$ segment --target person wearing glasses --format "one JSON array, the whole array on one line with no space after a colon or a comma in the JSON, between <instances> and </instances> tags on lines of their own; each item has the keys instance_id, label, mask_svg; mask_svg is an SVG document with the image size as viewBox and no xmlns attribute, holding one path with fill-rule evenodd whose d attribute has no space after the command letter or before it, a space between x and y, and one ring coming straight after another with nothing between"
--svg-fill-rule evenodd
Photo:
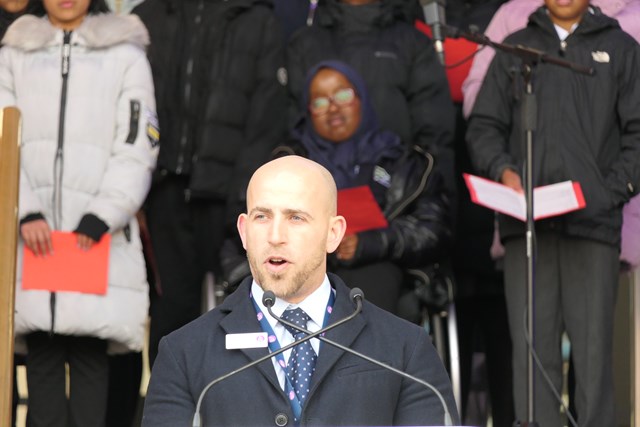
<instances>
[{"instance_id":1,"label":"person wearing glasses","mask_svg":"<svg viewBox=\"0 0 640 427\"><path fill-rule=\"evenodd\" d=\"M368 186L388 222L388 227L347 234L329 260L329 270L344 278L349 285L363 289L369 301L393 313L397 313L397 306L404 279L404 268L416 267L437 261L451 242L450 210L448 197L443 189L442 177L434 168L435 159L433 155L416 146L410 148L393 132L381 129L363 78L347 64L339 61L323 61L312 67L307 76L302 100L303 116L293 132L294 140L275 150L275 155L298 154L317 162L330 171L339 190L361 186Z\"/></svg>"},{"instance_id":2,"label":"person wearing glasses","mask_svg":"<svg viewBox=\"0 0 640 427\"><path fill-rule=\"evenodd\" d=\"M356 70L367 84L371 101L382 127L397 133L408 146L417 145L438 157L437 167L445 179L445 187L451 195L455 194L455 188L452 139L454 134L455 114L444 69L438 60L431 40L414 27L416 15L414 2L390 0L325 0L318 3L313 26L301 28L290 38L287 48L287 60L290 127L296 123L307 71L314 65L324 60L341 60Z\"/></svg>"}]
</instances>

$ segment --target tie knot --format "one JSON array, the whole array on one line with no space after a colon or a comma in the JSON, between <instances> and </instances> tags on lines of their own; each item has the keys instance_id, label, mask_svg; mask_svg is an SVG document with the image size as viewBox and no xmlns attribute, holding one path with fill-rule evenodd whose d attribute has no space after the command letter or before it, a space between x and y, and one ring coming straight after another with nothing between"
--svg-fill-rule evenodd
<instances>
[{"instance_id":1,"label":"tie knot","mask_svg":"<svg viewBox=\"0 0 640 427\"><path fill-rule=\"evenodd\" d=\"M282 316L282 318L302 328L307 329L307 323L310 318L306 312L300 308L285 310ZM300 334L304 335L305 334L291 327L285 325L285 328L295 337Z\"/></svg>"}]
</instances>

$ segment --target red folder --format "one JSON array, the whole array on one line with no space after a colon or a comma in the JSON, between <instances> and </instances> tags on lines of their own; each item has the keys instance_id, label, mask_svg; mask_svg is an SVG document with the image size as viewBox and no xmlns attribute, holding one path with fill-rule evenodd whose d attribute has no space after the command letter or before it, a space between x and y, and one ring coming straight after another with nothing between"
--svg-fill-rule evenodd
<instances>
[{"instance_id":1,"label":"red folder","mask_svg":"<svg viewBox=\"0 0 640 427\"><path fill-rule=\"evenodd\" d=\"M37 256L29 249L25 247L23 261L22 288L26 290L45 290L55 292L66 291L105 295L107 289L108 277L109 253L111 236L107 233L88 251L81 250L77 245L77 237L75 233L54 231L52 236L53 255Z\"/></svg>"},{"instance_id":2,"label":"red folder","mask_svg":"<svg viewBox=\"0 0 640 427\"><path fill-rule=\"evenodd\" d=\"M347 224L347 235L369 230L388 227L388 223L368 186L359 186L338 191L338 214L345 217Z\"/></svg>"},{"instance_id":3,"label":"red folder","mask_svg":"<svg viewBox=\"0 0 640 427\"><path fill-rule=\"evenodd\" d=\"M459 39L445 38L444 45L446 67L445 69L449 84L451 95L454 102L462 102L463 98L461 87L469 72L473 61L473 56L477 49L478 45L465 39ZM415 26L418 30L426 34L431 37L431 28L425 23L420 21L416 21Z\"/></svg>"}]
</instances>

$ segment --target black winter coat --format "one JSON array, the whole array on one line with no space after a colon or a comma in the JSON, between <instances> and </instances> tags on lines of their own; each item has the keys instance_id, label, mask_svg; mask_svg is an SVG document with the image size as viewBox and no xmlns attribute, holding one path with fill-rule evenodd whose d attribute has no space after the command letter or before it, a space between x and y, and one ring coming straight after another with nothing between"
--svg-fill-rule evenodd
<instances>
[{"instance_id":1,"label":"black winter coat","mask_svg":"<svg viewBox=\"0 0 640 427\"><path fill-rule=\"evenodd\" d=\"M358 233L358 244L354 258L346 263L333 258L331 261L344 266L353 267L383 261L392 261L403 267L410 268L422 267L443 260L452 241L450 206L450 201L443 187L442 177L434 168L434 157L417 146L406 149L404 154L397 160L383 159L377 164L361 164L359 176L353 186L368 185L389 224L388 228L365 231ZM306 157L307 153L303 146L295 141L288 145L279 147L274 152L274 157L295 154ZM390 187L383 185L373 178L383 170L390 175Z\"/></svg>"},{"instance_id":2,"label":"black winter coat","mask_svg":"<svg viewBox=\"0 0 640 427\"><path fill-rule=\"evenodd\" d=\"M325 0L319 5L314 26L301 29L292 37L287 50L287 67L289 75L290 117L292 125L297 123L307 70L322 60L337 59L347 63L361 75L366 83L382 129L393 130L404 141L411 141L432 153L452 170L452 141L455 116L445 73L436 56L431 40L413 27L407 1L387 0L371 5L352 7L359 10L351 15L342 12L350 7L337 0Z\"/></svg>"},{"instance_id":3,"label":"black winter coat","mask_svg":"<svg viewBox=\"0 0 640 427\"><path fill-rule=\"evenodd\" d=\"M534 187L569 180L579 181L587 203L585 209L537 222L537 230L549 230L615 245L620 243L622 205L640 190L640 55L640 48L635 40L621 30L617 22L594 9L585 15L576 29L562 44L544 6L531 15L528 26L506 38L505 43L526 45L596 70L593 76L584 75L547 63L540 64L534 69L533 85L538 104L536 129L534 133ZM497 53L485 79L471 116L467 137L468 148L475 167L483 175L498 180L506 167L521 172L525 161L525 147L521 119L523 80L519 70L521 61L505 53ZM503 216L501 226L502 238L524 233L524 223Z\"/></svg>"},{"instance_id":4,"label":"black winter coat","mask_svg":"<svg viewBox=\"0 0 640 427\"><path fill-rule=\"evenodd\" d=\"M152 42L149 52L154 78L161 136L158 169L160 175L172 174L189 176L189 196L223 200L244 199L245 188L252 173L263 161L268 160L269 153L281 140L286 128L286 99L283 42L280 26L273 14L271 1L266 0L146 0L132 11L139 15L149 30Z\"/></svg>"}]
</instances>

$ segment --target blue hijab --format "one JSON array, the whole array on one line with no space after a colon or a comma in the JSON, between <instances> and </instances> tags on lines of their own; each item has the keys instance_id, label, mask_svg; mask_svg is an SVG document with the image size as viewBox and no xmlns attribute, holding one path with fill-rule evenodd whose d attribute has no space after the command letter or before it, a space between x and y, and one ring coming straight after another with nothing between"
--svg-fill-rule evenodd
<instances>
[{"instance_id":1,"label":"blue hijab","mask_svg":"<svg viewBox=\"0 0 640 427\"><path fill-rule=\"evenodd\" d=\"M330 171L336 182L338 189L353 187L363 164L376 164L384 158L395 159L402 155L403 147L400 138L394 133L381 130L364 81L358 73L342 61L328 60L319 63L310 69L306 78L302 107L304 112L304 118L298 130L301 142L307 151L310 159L322 165ZM361 120L359 126L353 135L348 139L338 143L327 140L318 135L314 128L308 108L311 82L319 70L325 68L329 68L337 71L344 75L353 86L361 105Z\"/></svg>"}]
</instances>

